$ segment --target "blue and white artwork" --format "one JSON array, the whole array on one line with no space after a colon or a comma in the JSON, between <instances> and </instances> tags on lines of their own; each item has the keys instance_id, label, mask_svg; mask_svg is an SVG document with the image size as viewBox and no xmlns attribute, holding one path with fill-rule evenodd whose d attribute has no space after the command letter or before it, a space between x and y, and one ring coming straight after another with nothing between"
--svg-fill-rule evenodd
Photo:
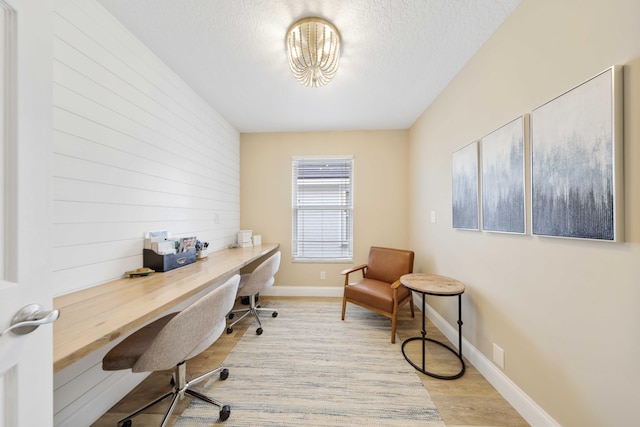
<instances>
[{"instance_id":1,"label":"blue and white artwork","mask_svg":"<svg viewBox=\"0 0 640 427\"><path fill-rule=\"evenodd\" d=\"M525 171L524 154L525 149L524 140L524 116L521 117L499 128L481 139L482 189L482 227L484 231L513 233L525 233L526 229L525 210L525 184L524 175Z\"/></svg>"},{"instance_id":2,"label":"blue and white artwork","mask_svg":"<svg viewBox=\"0 0 640 427\"><path fill-rule=\"evenodd\" d=\"M616 239L615 221L616 197L621 196L615 192L616 145L614 127L615 123L614 110L613 69L609 69L560 96L532 111L530 122L531 130L532 234L540 235L612 241Z\"/></svg>"},{"instance_id":3,"label":"blue and white artwork","mask_svg":"<svg viewBox=\"0 0 640 427\"><path fill-rule=\"evenodd\" d=\"M453 153L452 158L452 206L453 228L471 230L479 230L479 221L478 217L479 209L478 192L479 188L478 183L478 143L476 141Z\"/></svg>"}]
</instances>

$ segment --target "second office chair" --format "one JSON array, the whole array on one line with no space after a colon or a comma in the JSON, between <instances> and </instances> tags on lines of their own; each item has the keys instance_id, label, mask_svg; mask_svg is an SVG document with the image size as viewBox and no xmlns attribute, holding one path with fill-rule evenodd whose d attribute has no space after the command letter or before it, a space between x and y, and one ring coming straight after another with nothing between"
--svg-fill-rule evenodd
<instances>
[{"instance_id":1,"label":"second office chair","mask_svg":"<svg viewBox=\"0 0 640 427\"><path fill-rule=\"evenodd\" d=\"M233 332L233 326L250 314L253 314L258 323L257 334L261 335L263 331L258 313L261 311L267 311L272 313L272 317L277 317L278 312L274 309L261 308L257 303L257 295L265 289L273 285L275 280L274 276L279 269L281 253L278 251L263 262L251 273L242 275L238 289L237 297L249 297L249 307L240 309L233 310L229 313L228 318L233 319L237 313L243 313L238 319L228 326L227 333Z\"/></svg>"}]
</instances>

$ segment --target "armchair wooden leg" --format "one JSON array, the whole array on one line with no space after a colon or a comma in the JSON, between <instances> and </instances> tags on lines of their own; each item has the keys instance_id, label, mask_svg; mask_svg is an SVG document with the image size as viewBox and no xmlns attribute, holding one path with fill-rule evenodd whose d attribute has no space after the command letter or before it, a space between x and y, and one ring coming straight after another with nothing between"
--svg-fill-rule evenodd
<instances>
[{"instance_id":1,"label":"armchair wooden leg","mask_svg":"<svg viewBox=\"0 0 640 427\"><path fill-rule=\"evenodd\" d=\"M394 344L395 342L396 331L397 323L397 313L394 313L392 317L392 324L391 339L391 343Z\"/></svg>"},{"instance_id":2,"label":"armchair wooden leg","mask_svg":"<svg viewBox=\"0 0 640 427\"><path fill-rule=\"evenodd\" d=\"M346 306L346 302L347 302L345 297L343 295L342 312L342 318L343 322L345 318Z\"/></svg>"},{"instance_id":3,"label":"armchair wooden leg","mask_svg":"<svg viewBox=\"0 0 640 427\"><path fill-rule=\"evenodd\" d=\"M414 317L415 317L414 302L412 296L411 296L410 300L410 304L411 316Z\"/></svg>"}]
</instances>

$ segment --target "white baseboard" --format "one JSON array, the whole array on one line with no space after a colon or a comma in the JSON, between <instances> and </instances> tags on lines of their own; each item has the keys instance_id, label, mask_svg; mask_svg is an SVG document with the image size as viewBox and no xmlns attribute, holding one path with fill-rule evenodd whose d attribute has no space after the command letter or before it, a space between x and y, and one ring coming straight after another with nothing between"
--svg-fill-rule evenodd
<instances>
[{"instance_id":1,"label":"white baseboard","mask_svg":"<svg viewBox=\"0 0 640 427\"><path fill-rule=\"evenodd\" d=\"M548 414L495 365L467 340L463 337L462 343L464 356L515 409L532 427L561 427L561 425ZM427 317L443 334L453 345L454 349L458 349L458 330L450 324L431 307L427 303ZM422 305L422 298L414 293L414 301L418 310Z\"/></svg>"},{"instance_id":2,"label":"white baseboard","mask_svg":"<svg viewBox=\"0 0 640 427\"><path fill-rule=\"evenodd\" d=\"M279 296L302 297L337 297L342 298L343 294L343 287L341 286L328 287L314 286L272 286L260 294L267 296Z\"/></svg>"}]
</instances>

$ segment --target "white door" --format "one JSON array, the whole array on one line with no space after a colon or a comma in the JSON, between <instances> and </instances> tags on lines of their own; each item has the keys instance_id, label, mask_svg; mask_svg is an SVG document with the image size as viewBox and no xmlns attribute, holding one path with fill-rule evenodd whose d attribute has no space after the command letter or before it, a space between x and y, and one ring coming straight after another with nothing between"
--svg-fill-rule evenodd
<instances>
[{"instance_id":1,"label":"white door","mask_svg":"<svg viewBox=\"0 0 640 427\"><path fill-rule=\"evenodd\" d=\"M50 0L0 0L0 137L2 141L0 174L0 334L9 327L14 316L22 307L36 303L46 311L52 309L52 295L49 260L50 204L52 120L52 8ZM44 324L28 334L18 335L10 331L0 336L0 427L44 427L53 425L53 407L52 324ZM33 314L32 318L37 319L43 315Z\"/></svg>"}]
</instances>

